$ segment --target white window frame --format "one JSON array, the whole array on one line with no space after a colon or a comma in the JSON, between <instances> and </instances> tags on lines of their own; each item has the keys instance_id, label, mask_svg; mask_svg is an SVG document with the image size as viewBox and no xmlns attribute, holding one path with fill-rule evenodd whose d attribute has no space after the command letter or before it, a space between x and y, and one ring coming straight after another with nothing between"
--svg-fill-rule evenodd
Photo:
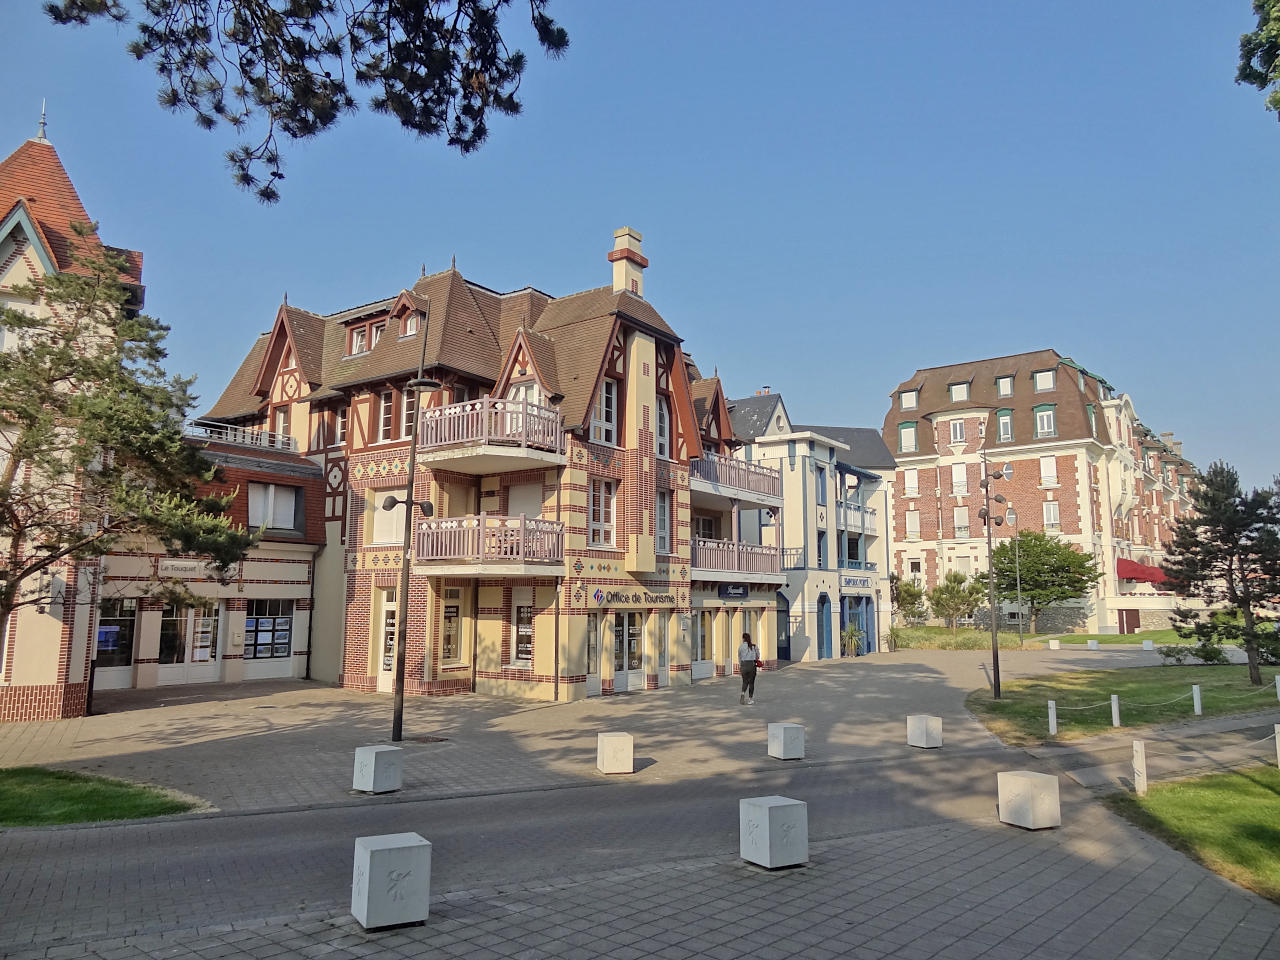
<instances>
[{"instance_id":1,"label":"white window frame","mask_svg":"<svg viewBox=\"0 0 1280 960\"><path fill-rule=\"evenodd\" d=\"M905 512L905 526L906 536L908 540L920 540L920 511L916 510L909 510ZM914 518L914 531L912 521Z\"/></svg>"},{"instance_id":2,"label":"white window frame","mask_svg":"<svg viewBox=\"0 0 1280 960\"><path fill-rule=\"evenodd\" d=\"M912 453L917 452L919 448L918 437L918 426L915 424L899 424L899 452L904 453ZM907 444L908 431L910 438L910 445Z\"/></svg>"},{"instance_id":3,"label":"white window frame","mask_svg":"<svg viewBox=\"0 0 1280 960\"><path fill-rule=\"evenodd\" d=\"M969 384L966 382L954 383L949 385L949 398L951 402L959 402L969 400Z\"/></svg>"},{"instance_id":4,"label":"white window frame","mask_svg":"<svg viewBox=\"0 0 1280 960\"><path fill-rule=\"evenodd\" d=\"M401 438L410 439L412 432L414 415L418 397L417 390L411 387L407 387L402 394Z\"/></svg>"},{"instance_id":5,"label":"white window frame","mask_svg":"<svg viewBox=\"0 0 1280 960\"><path fill-rule=\"evenodd\" d=\"M1039 458L1040 472L1040 484L1042 487L1051 486L1058 487L1058 479L1056 457L1052 456L1043 456Z\"/></svg>"},{"instance_id":6,"label":"white window frame","mask_svg":"<svg viewBox=\"0 0 1280 960\"><path fill-rule=\"evenodd\" d=\"M413 336L418 332L421 319L420 311L412 310L406 313L402 325L401 337Z\"/></svg>"},{"instance_id":7,"label":"white window frame","mask_svg":"<svg viewBox=\"0 0 1280 960\"><path fill-rule=\"evenodd\" d=\"M1045 531L1060 531L1061 525L1059 501L1055 500L1045 500L1042 506L1044 527Z\"/></svg>"},{"instance_id":8,"label":"white window frame","mask_svg":"<svg viewBox=\"0 0 1280 960\"><path fill-rule=\"evenodd\" d=\"M302 492L301 488L289 485L254 483L248 483L248 509L249 525L251 529L284 530L300 532L302 528L298 518L298 505ZM277 505L277 491L288 491L290 495L290 512L288 525L275 524ZM255 499L259 508L255 511ZM279 506L283 508L283 501Z\"/></svg>"},{"instance_id":9,"label":"white window frame","mask_svg":"<svg viewBox=\"0 0 1280 960\"><path fill-rule=\"evenodd\" d=\"M616 501L616 482L610 479L600 478L590 478L589 485L588 525L588 547L614 547L616 543L615 535Z\"/></svg>"},{"instance_id":10,"label":"white window frame","mask_svg":"<svg viewBox=\"0 0 1280 960\"><path fill-rule=\"evenodd\" d=\"M660 459L671 460L671 454L670 407L665 397L659 396L656 400L655 449L656 454Z\"/></svg>"},{"instance_id":11,"label":"white window frame","mask_svg":"<svg viewBox=\"0 0 1280 960\"><path fill-rule=\"evenodd\" d=\"M919 471L915 468L904 469L903 482L903 497L914 497L919 496L919 482L918 477Z\"/></svg>"},{"instance_id":12,"label":"white window frame","mask_svg":"<svg viewBox=\"0 0 1280 960\"><path fill-rule=\"evenodd\" d=\"M379 393L378 420L378 442L389 442L392 438L395 416L395 394L393 390L386 390Z\"/></svg>"},{"instance_id":13,"label":"white window frame","mask_svg":"<svg viewBox=\"0 0 1280 960\"><path fill-rule=\"evenodd\" d=\"M967 464L963 463L954 463L951 468L952 472L952 493L958 495L968 495L968 483Z\"/></svg>"},{"instance_id":14,"label":"white window frame","mask_svg":"<svg viewBox=\"0 0 1280 960\"><path fill-rule=\"evenodd\" d=\"M657 554L671 554L671 491L665 490L658 490L655 497L655 550Z\"/></svg>"},{"instance_id":15,"label":"white window frame","mask_svg":"<svg viewBox=\"0 0 1280 960\"><path fill-rule=\"evenodd\" d=\"M1003 413L997 415L998 432L998 442L1012 442L1013 438L1013 420L1012 413Z\"/></svg>"},{"instance_id":16,"label":"white window frame","mask_svg":"<svg viewBox=\"0 0 1280 960\"><path fill-rule=\"evenodd\" d=\"M1014 376L1002 376L996 378L997 397L1002 398L1012 397L1014 390Z\"/></svg>"},{"instance_id":17,"label":"white window frame","mask_svg":"<svg viewBox=\"0 0 1280 960\"><path fill-rule=\"evenodd\" d=\"M385 332L386 325L386 321L381 321L370 326L369 337L369 350L374 349Z\"/></svg>"},{"instance_id":18,"label":"white window frame","mask_svg":"<svg viewBox=\"0 0 1280 960\"><path fill-rule=\"evenodd\" d=\"M349 356L356 356L368 352L368 328L364 326L360 326L352 329L349 340Z\"/></svg>"},{"instance_id":19,"label":"white window frame","mask_svg":"<svg viewBox=\"0 0 1280 960\"><path fill-rule=\"evenodd\" d=\"M965 436L964 421L961 419L954 419L950 421L950 429L951 443L956 444L965 442Z\"/></svg>"},{"instance_id":20,"label":"white window frame","mask_svg":"<svg viewBox=\"0 0 1280 960\"><path fill-rule=\"evenodd\" d=\"M970 537L969 510L968 506L958 506L953 508L953 526L955 530L955 536L957 539Z\"/></svg>"},{"instance_id":21,"label":"white window frame","mask_svg":"<svg viewBox=\"0 0 1280 960\"><path fill-rule=\"evenodd\" d=\"M618 405L618 380L606 377L602 382L593 407L591 425L591 441L617 447Z\"/></svg>"},{"instance_id":22,"label":"white window frame","mask_svg":"<svg viewBox=\"0 0 1280 960\"><path fill-rule=\"evenodd\" d=\"M914 410L918 408L918 390L910 390L900 392L900 409L905 410Z\"/></svg>"},{"instance_id":23,"label":"white window frame","mask_svg":"<svg viewBox=\"0 0 1280 960\"><path fill-rule=\"evenodd\" d=\"M337 410L335 418L334 445L341 446L345 444L347 438L348 420L348 408L345 405Z\"/></svg>"},{"instance_id":24,"label":"white window frame","mask_svg":"<svg viewBox=\"0 0 1280 960\"><path fill-rule=\"evenodd\" d=\"M404 530L404 512L407 506L402 502L398 503L391 511L383 511L382 504L388 496L393 496L403 502L406 498L406 488L395 488L393 489L380 489L371 491L370 509L371 513L368 519L368 544L403 544Z\"/></svg>"},{"instance_id":25,"label":"white window frame","mask_svg":"<svg viewBox=\"0 0 1280 960\"><path fill-rule=\"evenodd\" d=\"M1057 435L1056 426L1056 410L1053 408L1036 411L1036 438L1049 437L1053 437Z\"/></svg>"},{"instance_id":26,"label":"white window frame","mask_svg":"<svg viewBox=\"0 0 1280 960\"><path fill-rule=\"evenodd\" d=\"M1052 369L1037 371L1033 373L1033 387L1035 393L1052 392L1056 387L1056 370Z\"/></svg>"}]
</instances>

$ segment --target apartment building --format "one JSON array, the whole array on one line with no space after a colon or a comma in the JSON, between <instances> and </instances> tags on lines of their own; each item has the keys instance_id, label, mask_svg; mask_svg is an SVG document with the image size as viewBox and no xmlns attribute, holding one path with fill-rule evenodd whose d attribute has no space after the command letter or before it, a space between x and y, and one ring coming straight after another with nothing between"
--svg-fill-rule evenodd
<instances>
[{"instance_id":1,"label":"apartment building","mask_svg":"<svg viewBox=\"0 0 1280 960\"><path fill-rule=\"evenodd\" d=\"M1172 534L1172 523L1189 509L1187 486L1195 471L1171 433L1156 434L1140 422L1132 400L1099 375L1049 349L1011 356L918 370L894 390L882 433L899 466L894 476L893 572L932 588L949 570L970 574L986 569L985 527L977 512L982 506L982 458L985 452L993 470L1007 463L1012 467L1012 479L993 481L992 491L1005 495L1017 519L993 530L998 539L1013 536L1017 530L1036 530L1057 536L1095 556L1104 575L1086 601L1053 609L1043 616L1039 627L1127 633L1168 625L1175 598L1163 589L1159 564ZM1004 615L1016 618L1017 612L1006 604Z\"/></svg>"},{"instance_id":2,"label":"apartment building","mask_svg":"<svg viewBox=\"0 0 1280 960\"><path fill-rule=\"evenodd\" d=\"M192 429L190 438L219 469L208 493L237 493L231 512L243 525L272 527L228 579L215 578L200 560L169 556L156 542L121 543L105 558L55 563L36 588L45 602L20 607L0 631L0 722L83 716L95 689L306 675L313 557L319 546L320 468L285 448L267 449L262 437L242 438L219 427ZM55 273L80 271L73 254L103 244L99 236L78 237L71 226L92 222L58 155L42 131L0 163L0 305L48 319L49 305L21 297L14 289ZM124 257L129 310L140 309L144 300L141 252L111 248ZM194 606L165 599L164 586L180 585L202 602ZM16 345L0 326L0 350ZM36 548L18 544L20 552Z\"/></svg>"},{"instance_id":3,"label":"apartment building","mask_svg":"<svg viewBox=\"0 0 1280 960\"><path fill-rule=\"evenodd\" d=\"M744 443L737 455L752 465L778 471L782 481L782 509L773 511L753 510L744 529L749 538L781 547L786 581L777 594L779 659L809 661L874 652L890 626L888 579L889 540L881 519L891 517L891 485L884 479L896 466L877 429L793 424L780 394L766 390L729 403L735 436Z\"/></svg>"},{"instance_id":4,"label":"apartment building","mask_svg":"<svg viewBox=\"0 0 1280 960\"><path fill-rule=\"evenodd\" d=\"M782 576L779 549L743 542L736 519L741 505L776 506L778 473L742 465L728 456L735 443L718 377L704 378L682 348L682 340L645 297L641 234L625 227L614 234L610 284L558 298L530 286L503 294L463 277L456 267L426 276L385 299L324 316L283 303L269 332L257 339L208 418L230 429L279 435L323 468L326 545L319 562L312 674L361 691L390 691L393 681L408 471L414 469L415 500L432 504L431 517L415 512L408 602L406 692L430 696L469 691L552 700L651 689L733 671L738 633L757 634L765 659L776 658L774 597ZM420 361L436 388L410 389ZM416 405L421 406L416 460L408 455Z\"/></svg>"}]
</instances>

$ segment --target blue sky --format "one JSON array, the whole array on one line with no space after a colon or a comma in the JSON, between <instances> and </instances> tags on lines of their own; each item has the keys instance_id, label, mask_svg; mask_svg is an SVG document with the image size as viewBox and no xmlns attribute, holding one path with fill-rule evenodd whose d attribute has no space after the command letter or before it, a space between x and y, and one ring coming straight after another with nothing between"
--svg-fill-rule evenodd
<instances>
[{"instance_id":1,"label":"blue sky","mask_svg":"<svg viewBox=\"0 0 1280 960\"><path fill-rule=\"evenodd\" d=\"M569 30L573 46L563 61L546 61L523 24L517 39L530 55L523 117L497 120L482 151L463 159L437 141L417 141L385 117L353 116L318 140L288 148L283 202L266 208L232 186L221 156L235 141L229 130L210 134L154 105L154 75L123 52L130 27L54 28L29 0L6 9L6 97L0 99L0 154L35 133L41 97L49 99L49 135L108 242L145 251L149 311L171 325L171 369L198 375L205 406L213 402L257 333L268 328L285 290L291 303L324 313L393 294L454 256L466 277L499 290L531 284L558 296L608 282L612 230L626 223L645 233L646 293L706 371L717 365L732 396L768 385L783 393L795 421L881 425L891 389L917 368L1054 346L1133 396L1140 418L1158 432L1174 430L1198 464L1226 458L1254 485L1280 472L1275 281L1280 240L1280 127L1255 90L1233 84L1238 36L1253 25L1248 0L1083 0L1077 3L611 3L553 0L549 11Z\"/></svg>"}]
</instances>

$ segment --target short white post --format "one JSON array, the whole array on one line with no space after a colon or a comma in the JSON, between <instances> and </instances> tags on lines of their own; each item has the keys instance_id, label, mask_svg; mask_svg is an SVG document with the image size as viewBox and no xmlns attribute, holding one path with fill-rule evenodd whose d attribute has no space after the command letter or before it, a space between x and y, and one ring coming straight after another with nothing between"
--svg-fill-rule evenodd
<instances>
[{"instance_id":1,"label":"short white post","mask_svg":"<svg viewBox=\"0 0 1280 960\"><path fill-rule=\"evenodd\" d=\"M403 748L388 746L363 746L356 748L352 790L369 793L381 793L397 791L402 788L403 770Z\"/></svg>"},{"instance_id":2,"label":"short white post","mask_svg":"<svg viewBox=\"0 0 1280 960\"><path fill-rule=\"evenodd\" d=\"M792 723L769 723L767 729L768 755L773 758L783 760L805 759L805 729L803 725Z\"/></svg>"},{"instance_id":3,"label":"short white post","mask_svg":"<svg viewBox=\"0 0 1280 960\"><path fill-rule=\"evenodd\" d=\"M351 893L351 913L364 928L374 928L426 921L429 915L431 856L431 844L418 834L410 833L362 837L356 838Z\"/></svg>"},{"instance_id":4,"label":"short white post","mask_svg":"<svg viewBox=\"0 0 1280 960\"><path fill-rule=\"evenodd\" d=\"M1275 682L1277 694L1277 699L1280 700L1280 673L1276 673Z\"/></svg>"},{"instance_id":5,"label":"short white post","mask_svg":"<svg viewBox=\"0 0 1280 960\"><path fill-rule=\"evenodd\" d=\"M1118 695L1111 695L1111 701L1112 719L1113 727L1120 727L1120 721L1119 700Z\"/></svg>"},{"instance_id":6,"label":"short white post","mask_svg":"<svg viewBox=\"0 0 1280 960\"><path fill-rule=\"evenodd\" d=\"M943 746L943 739L942 718L929 715L910 715L906 718L907 732L907 742L909 746L924 748L937 748Z\"/></svg>"},{"instance_id":7,"label":"short white post","mask_svg":"<svg viewBox=\"0 0 1280 960\"><path fill-rule=\"evenodd\" d=\"M1134 773L1133 778L1135 793L1139 796L1145 796L1147 792L1147 770L1145 752L1145 742L1141 740L1133 740L1133 767Z\"/></svg>"},{"instance_id":8,"label":"short white post","mask_svg":"<svg viewBox=\"0 0 1280 960\"><path fill-rule=\"evenodd\" d=\"M807 803L776 795L768 796L740 799L740 857L745 861L770 869L805 864L809 861L808 848Z\"/></svg>"},{"instance_id":9,"label":"short white post","mask_svg":"<svg viewBox=\"0 0 1280 960\"><path fill-rule=\"evenodd\" d=\"M1276 743L1277 766L1280 767L1280 724L1276 724L1274 727L1274 735Z\"/></svg>"},{"instance_id":10,"label":"short white post","mask_svg":"<svg viewBox=\"0 0 1280 960\"><path fill-rule=\"evenodd\" d=\"M1195 716L1201 716L1202 712L1201 689L1200 684L1192 685L1193 710Z\"/></svg>"},{"instance_id":11,"label":"short white post","mask_svg":"<svg viewBox=\"0 0 1280 960\"><path fill-rule=\"evenodd\" d=\"M1061 646L1061 642L1058 636L1049 637L1049 650L1060 650Z\"/></svg>"},{"instance_id":12,"label":"short white post","mask_svg":"<svg viewBox=\"0 0 1280 960\"><path fill-rule=\"evenodd\" d=\"M1087 649L1093 651L1099 650L1099 643L1097 637L1090 637L1087 642Z\"/></svg>"},{"instance_id":13,"label":"short white post","mask_svg":"<svg viewBox=\"0 0 1280 960\"><path fill-rule=\"evenodd\" d=\"M1048 714L1049 734L1056 737L1058 730L1056 705L1056 701L1050 700L1048 703Z\"/></svg>"},{"instance_id":14,"label":"short white post","mask_svg":"<svg viewBox=\"0 0 1280 960\"><path fill-rule=\"evenodd\" d=\"M1154 641L1148 638L1142 640L1142 649L1145 651L1154 651Z\"/></svg>"}]
</instances>

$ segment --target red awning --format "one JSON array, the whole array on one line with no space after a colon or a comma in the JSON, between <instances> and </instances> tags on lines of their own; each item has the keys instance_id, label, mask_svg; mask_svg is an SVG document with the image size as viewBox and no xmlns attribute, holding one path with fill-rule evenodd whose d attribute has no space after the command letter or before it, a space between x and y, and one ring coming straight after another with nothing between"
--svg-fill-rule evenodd
<instances>
[{"instance_id":1,"label":"red awning","mask_svg":"<svg viewBox=\"0 0 1280 960\"><path fill-rule=\"evenodd\" d=\"M1163 583L1167 578L1160 568L1143 564L1124 558L1117 558L1116 573L1120 579L1139 581L1155 584Z\"/></svg>"}]
</instances>

